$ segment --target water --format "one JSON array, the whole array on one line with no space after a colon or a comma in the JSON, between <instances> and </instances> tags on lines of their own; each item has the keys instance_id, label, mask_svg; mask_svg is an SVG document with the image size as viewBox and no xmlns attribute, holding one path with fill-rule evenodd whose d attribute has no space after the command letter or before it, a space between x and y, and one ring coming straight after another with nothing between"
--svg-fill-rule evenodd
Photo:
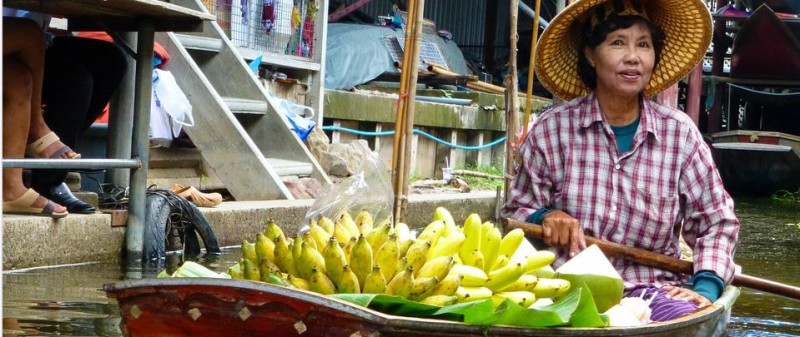
<instances>
[{"instance_id":1,"label":"water","mask_svg":"<svg viewBox=\"0 0 800 337\"><path fill-rule=\"evenodd\" d=\"M125 273L115 263L103 263L53 268L3 274L3 336L121 336L119 311L114 301L107 298L101 289L103 284L125 279ZM787 222L800 222L800 204L796 205L774 202L763 199L737 199L737 212L742 222L736 259L746 274L800 287L800 228L787 226ZM734 307L729 328L731 337L765 337L800 336L800 301L742 288L742 293ZM240 255L238 249L225 250L219 260L206 262L214 269L222 271L237 260Z\"/></svg>"}]
</instances>

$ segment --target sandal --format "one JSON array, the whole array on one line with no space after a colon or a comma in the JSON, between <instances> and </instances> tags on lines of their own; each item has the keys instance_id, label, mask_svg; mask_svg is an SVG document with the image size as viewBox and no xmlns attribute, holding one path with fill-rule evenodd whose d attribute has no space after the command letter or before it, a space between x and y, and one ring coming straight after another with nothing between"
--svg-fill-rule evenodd
<instances>
[{"instance_id":1,"label":"sandal","mask_svg":"<svg viewBox=\"0 0 800 337\"><path fill-rule=\"evenodd\" d=\"M222 199L222 195L219 193L205 193L201 192L192 186L185 187L181 185L176 184L170 189L175 193L199 207L213 207L221 203Z\"/></svg>"},{"instance_id":2,"label":"sandal","mask_svg":"<svg viewBox=\"0 0 800 337\"><path fill-rule=\"evenodd\" d=\"M26 150L26 156L34 158L41 158L40 154L48 147L54 143L59 141L61 139L53 132L51 131L37 140L27 145ZM81 158L81 154L75 153L68 145L64 145L50 155L49 159L59 159L64 153L71 152L76 154L66 159L77 159Z\"/></svg>"},{"instance_id":3,"label":"sandal","mask_svg":"<svg viewBox=\"0 0 800 337\"><path fill-rule=\"evenodd\" d=\"M56 204L52 201L48 199L45 207L43 208L33 206L34 203L40 195L32 189L28 189L23 195L16 199L8 202L3 202L3 213L13 214L34 215L46 215L56 219L66 217L69 213L68 211L60 212L54 212Z\"/></svg>"}]
</instances>

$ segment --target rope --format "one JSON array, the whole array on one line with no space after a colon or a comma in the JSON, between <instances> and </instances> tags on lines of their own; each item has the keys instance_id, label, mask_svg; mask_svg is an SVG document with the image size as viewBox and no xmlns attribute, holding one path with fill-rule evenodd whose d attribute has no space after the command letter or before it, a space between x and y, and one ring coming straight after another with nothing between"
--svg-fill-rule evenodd
<instances>
[{"instance_id":1,"label":"rope","mask_svg":"<svg viewBox=\"0 0 800 337\"><path fill-rule=\"evenodd\" d=\"M502 137L489 143L476 146L466 146L452 143L438 138L424 131L414 128L413 132L423 136L441 144L461 150L480 150L492 147L506 141L506 137ZM350 133L362 136L382 137L394 135L395 131L394 130L388 131L374 132L364 131L334 126L324 126L321 128L325 131L337 131Z\"/></svg>"}]
</instances>

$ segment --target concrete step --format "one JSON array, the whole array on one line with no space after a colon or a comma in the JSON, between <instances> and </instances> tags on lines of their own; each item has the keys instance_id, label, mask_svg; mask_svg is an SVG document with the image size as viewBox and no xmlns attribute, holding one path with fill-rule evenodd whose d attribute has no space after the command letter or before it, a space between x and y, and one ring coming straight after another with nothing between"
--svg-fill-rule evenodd
<instances>
[{"instance_id":1,"label":"concrete step","mask_svg":"<svg viewBox=\"0 0 800 337\"><path fill-rule=\"evenodd\" d=\"M257 116L264 115L268 112L268 105L266 101L255 100L238 98L232 97L223 97L223 100L231 111L235 114L240 115L253 115Z\"/></svg>"},{"instance_id":2,"label":"concrete step","mask_svg":"<svg viewBox=\"0 0 800 337\"><path fill-rule=\"evenodd\" d=\"M223 42L221 39L185 34L175 34L182 45L188 50L196 50L210 52L215 52L217 53L221 51L223 47Z\"/></svg>"},{"instance_id":3,"label":"concrete step","mask_svg":"<svg viewBox=\"0 0 800 337\"><path fill-rule=\"evenodd\" d=\"M302 162L283 159L275 158L267 158L267 162L269 163L279 176L288 176L292 175L297 176L309 176L313 171L313 167L311 163Z\"/></svg>"}]
</instances>

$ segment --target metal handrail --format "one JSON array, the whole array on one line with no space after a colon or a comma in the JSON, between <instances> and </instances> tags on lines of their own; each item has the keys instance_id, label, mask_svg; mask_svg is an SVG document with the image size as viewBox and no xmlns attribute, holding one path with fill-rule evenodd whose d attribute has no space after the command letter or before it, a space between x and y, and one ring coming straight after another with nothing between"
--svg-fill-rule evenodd
<instances>
[{"instance_id":1,"label":"metal handrail","mask_svg":"<svg viewBox=\"0 0 800 337\"><path fill-rule=\"evenodd\" d=\"M2 168L48 169L106 169L121 168L138 169L142 167L142 162L138 159L2 159Z\"/></svg>"}]
</instances>

